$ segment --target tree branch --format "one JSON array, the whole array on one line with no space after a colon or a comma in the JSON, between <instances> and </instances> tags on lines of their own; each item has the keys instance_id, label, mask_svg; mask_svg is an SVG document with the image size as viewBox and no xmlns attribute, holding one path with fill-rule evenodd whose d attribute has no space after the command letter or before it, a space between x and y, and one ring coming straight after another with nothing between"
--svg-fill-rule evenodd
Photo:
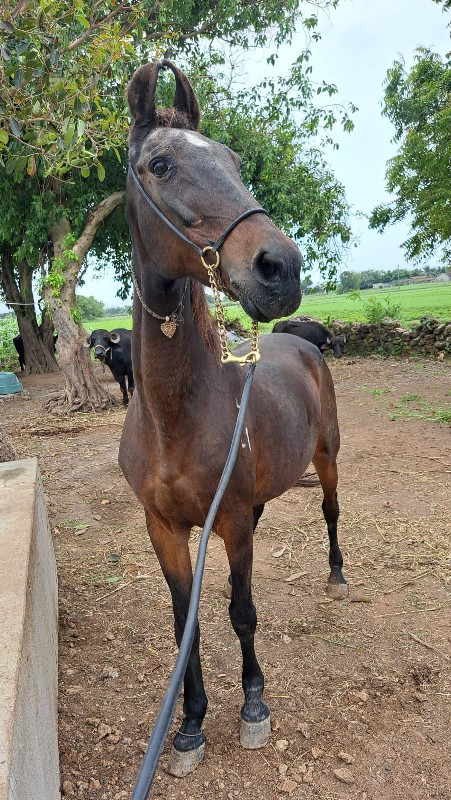
<instances>
[{"instance_id":1,"label":"tree branch","mask_svg":"<svg viewBox=\"0 0 451 800\"><path fill-rule=\"evenodd\" d=\"M93 32L112 20L114 18L128 5L128 0L123 0L117 7L104 17L96 22L92 22L90 25L81 36L71 42L66 48L66 52L70 52L80 46ZM90 20L93 19L93 14L98 3L95 3L91 11Z\"/></svg>"},{"instance_id":2,"label":"tree branch","mask_svg":"<svg viewBox=\"0 0 451 800\"><path fill-rule=\"evenodd\" d=\"M125 190L111 194L89 212L84 230L72 248L78 257L78 264L74 267L77 272L93 240L99 225L125 200Z\"/></svg>"}]
</instances>

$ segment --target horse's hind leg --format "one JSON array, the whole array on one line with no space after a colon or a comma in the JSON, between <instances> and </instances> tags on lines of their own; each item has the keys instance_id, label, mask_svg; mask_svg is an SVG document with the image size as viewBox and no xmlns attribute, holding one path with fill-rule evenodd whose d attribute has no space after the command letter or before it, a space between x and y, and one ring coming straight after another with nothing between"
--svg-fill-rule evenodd
<instances>
[{"instance_id":1,"label":"horse's hind leg","mask_svg":"<svg viewBox=\"0 0 451 800\"><path fill-rule=\"evenodd\" d=\"M173 746L167 770L176 777L182 777L194 770L203 759L205 747L205 737L200 729L207 709L207 699L204 688L199 653L200 630L198 624L196 631L184 679L184 692L183 721L173 741ZM147 525L152 543L171 593L174 615L175 638L179 647L183 635L190 599L192 580L192 568L188 545L189 529L176 534L163 526L154 518L146 514Z\"/></svg>"},{"instance_id":2,"label":"horse's hind leg","mask_svg":"<svg viewBox=\"0 0 451 800\"><path fill-rule=\"evenodd\" d=\"M264 508L264 504L253 507L253 533L254 533L259 520L263 512ZM226 598L230 600L232 595L232 577L230 573L224 589L224 594Z\"/></svg>"},{"instance_id":3,"label":"horse's hind leg","mask_svg":"<svg viewBox=\"0 0 451 800\"><path fill-rule=\"evenodd\" d=\"M342 572L343 558L338 544L337 529L337 523L339 515L339 507L336 488L338 479L336 461L336 455L325 444L320 442L313 460L323 491L323 497L322 508L328 531L330 546L329 556L330 572L327 585L327 591L330 597L335 600L344 599L348 594L348 588Z\"/></svg>"},{"instance_id":4,"label":"horse's hind leg","mask_svg":"<svg viewBox=\"0 0 451 800\"><path fill-rule=\"evenodd\" d=\"M339 548L337 536L337 523L339 515L339 508L337 494L337 484L338 480L336 460L340 444L335 395L333 383L327 364L323 362L321 378L321 411L320 428L317 446L313 460L323 491L323 499L322 508L328 531L330 545L329 562L331 571L328 579L327 590L329 595L332 599L339 600L347 596L348 588L342 573L343 559Z\"/></svg>"},{"instance_id":5,"label":"horse's hind leg","mask_svg":"<svg viewBox=\"0 0 451 800\"><path fill-rule=\"evenodd\" d=\"M236 515L234 520L227 519L218 531L224 540L230 565L232 581L232 595L229 607L229 613L232 625L240 641L243 661L242 672L242 683L245 699L241 712L241 720L240 741L244 748L251 749L260 748L267 743L270 733L270 720L269 709L263 701L264 677L256 657L254 646L254 638L257 621L256 611L251 592L253 548L253 532L263 507L255 519L245 519L250 516L244 512L240 518Z\"/></svg>"}]
</instances>

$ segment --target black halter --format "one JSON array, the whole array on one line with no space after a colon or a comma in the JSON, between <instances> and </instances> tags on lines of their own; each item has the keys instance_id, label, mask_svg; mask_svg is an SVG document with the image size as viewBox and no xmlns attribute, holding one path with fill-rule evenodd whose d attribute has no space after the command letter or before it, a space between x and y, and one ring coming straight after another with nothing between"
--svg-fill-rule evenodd
<instances>
[{"instance_id":1,"label":"black halter","mask_svg":"<svg viewBox=\"0 0 451 800\"><path fill-rule=\"evenodd\" d=\"M145 190L135 172L133 167L129 164L129 172L139 192L145 200L163 222L182 240L193 248L202 258L205 254L205 249L198 246L176 227L166 216L150 197ZM260 207L250 209L242 213L232 222L227 227L218 239L214 242L210 240L206 240L208 250L216 253L231 231L243 220L253 214L258 213L263 213L268 216L268 212L264 209Z\"/></svg>"}]
</instances>

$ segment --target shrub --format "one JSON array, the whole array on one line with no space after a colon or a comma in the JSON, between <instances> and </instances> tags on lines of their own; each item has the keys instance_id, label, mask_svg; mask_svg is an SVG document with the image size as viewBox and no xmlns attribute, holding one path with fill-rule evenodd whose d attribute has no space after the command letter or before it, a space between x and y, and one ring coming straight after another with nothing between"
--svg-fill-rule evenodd
<instances>
[{"instance_id":1,"label":"shrub","mask_svg":"<svg viewBox=\"0 0 451 800\"><path fill-rule=\"evenodd\" d=\"M7 370L13 368L17 368L17 354L12 340L18 333L18 329L15 315L11 314L0 319L0 365L3 370Z\"/></svg>"},{"instance_id":2,"label":"shrub","mask_svg":"<svg viewBox=\"0 0 451 800\"><path fill-rule=\"evenodd\" d=\"M400 304L390 302L389 296L385 296L382 301L372 297L364 304L364 310L365 320L370 323L381 323L386 317L390 317L394 319L398 317L400 310Z\"/></svg>"}]
</instances>

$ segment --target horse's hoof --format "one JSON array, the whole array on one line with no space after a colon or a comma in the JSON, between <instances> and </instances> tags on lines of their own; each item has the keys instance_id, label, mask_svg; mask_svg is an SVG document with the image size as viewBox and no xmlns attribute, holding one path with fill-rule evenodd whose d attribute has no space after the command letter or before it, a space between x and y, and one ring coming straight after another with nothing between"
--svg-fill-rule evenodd
<instances>
[{"instance_id":1,"label":"horse's hoof","mask_svg":"<svg viewBox=\"0 0 451 800\"><path fill-rule=\"evenodd\" d=\"M173 745L167 767L167 772L172 775L180 778L184 777L195 770L202 761L205 753L205 742L196 748L188 751L178 751Z\"/></svg>"},{"instance_id":2,"label":"horse's hoof","mask_svg":"<svg viewBox=\"0 0 451 800\"><path fill-rule=\"evenodd\" d=\"M270 715L260 722L248 722L242 719L241 718L240 735L240 742L244 749L259 749L266 745L269 739L271 731Z\"/></svg>"},{"instance_id":3,"label":"horse's hoof","mask_svg":"<svg viewBox=\"0 0 451 800\"><path fill-rule=\"evenodd\" d=\"M349 592L347 583L327 583L327 592L329 597L334 600L343 600L348 596Z\"/></svg>"},{"instance_id":4,"label":"horse's hoof","mask_svg":"<svg viewBox=\"0 0 451 800\"><path fill-rule=\"evenodd\" d=\"M229 581L227 579L223 592L224 596L228 599L231 600L232 596L232 587Z\"/></svg>"}]
</instances>

